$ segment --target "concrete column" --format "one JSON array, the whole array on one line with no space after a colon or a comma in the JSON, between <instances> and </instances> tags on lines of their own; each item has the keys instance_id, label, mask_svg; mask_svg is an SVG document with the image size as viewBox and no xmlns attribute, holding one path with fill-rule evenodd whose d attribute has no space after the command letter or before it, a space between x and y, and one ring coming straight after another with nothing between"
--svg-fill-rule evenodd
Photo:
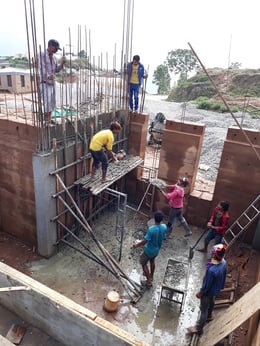
<instances>
[{"instance_id":1,"label":"concrete column","mask_svg":"<svg viewBox=\"0 0 260 346\"><path fill-rule=\"evenodd\" d=\"M49 175L49 173L55 169L53 153L40 154L36 153L33 156L33 167L34 183L35 199L36 219L38 252L40 256L49 257L54 254L56 249L54 245L57 239L56 223L51 222L50 219L56 215L56 200L52 196L56 190L56 182L55 177Z\"/></svg>"}]
</instances>

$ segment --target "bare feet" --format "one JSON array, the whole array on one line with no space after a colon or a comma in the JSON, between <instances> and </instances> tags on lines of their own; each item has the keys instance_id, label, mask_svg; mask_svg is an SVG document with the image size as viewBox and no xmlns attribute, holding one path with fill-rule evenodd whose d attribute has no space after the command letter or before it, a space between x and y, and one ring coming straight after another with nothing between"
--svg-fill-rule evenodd
<instances>
[{"instance_id":1,"label":"bare feet","mask_svg":"<svg viewBox=\"0 0 260 346\"><path fill-rule=\"evenodd\" d=\"M187 333L192 334L198 333L198 331L196 327L194 326L189 327L187 329Z\"/></svg>"},{"instance_id":2,"label":"bare feet","mask_svg":"<svg viewBox=\"0 0 260 346\"><path fill-rule=\"evenodd\" d=\"M111 179L103 179L102 178L101 183L106 183L111 181Z\"/></svg>"}]
</instances>

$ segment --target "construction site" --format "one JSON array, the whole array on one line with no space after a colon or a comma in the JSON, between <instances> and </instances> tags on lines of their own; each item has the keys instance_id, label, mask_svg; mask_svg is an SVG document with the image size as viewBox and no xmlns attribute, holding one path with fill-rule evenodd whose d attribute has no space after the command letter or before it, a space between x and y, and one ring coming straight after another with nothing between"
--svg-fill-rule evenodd
<instances>
[{"instance_id":1,"label":"construction site","mask_svg":"<svg viewBox=\"0 0 260 346\"><path fill-rule=\"evenodd\" d=\"M127 77L124 72L126 63L132 59L132 37L134 10L134 0L125 0L124 7L120 69L117 66L115 56L105 62L103 56L94 57L89 54L82 58L77 69L72 68L70 51L66 56L68 60L55 83L57 109L52 114L53 126L44 126L35 61L41 47L35 25L38 17L44 18L44 0L41 13L35 13L34 1L25 1L30 77L25 92L11 93L7 91L0 94L0 206L0 344L29 346L94 345L137 345L176 346L195 345L210 346L217 345L258 346L260 338L260 128L243 128L231 111L235 125L228 127L215 182L198 183L197 176L202 148L205 144L205 124L173 116L166 120L159 142L147 143L150 114L145 112L146 92L144 84L139 95L139 111L129 113ZM205 226L213 208L223 199L230 201L230 218L228 228L223 239L227 246L226 257L228 268L226 286L216 301L213 320L207 323L201 336L186 334L187 327L195 324L199 314L199 301L194 297L200 287L209 253L199 253L196 246L204 234ZM156 210L162 210L167 224L169 205L160 192L160 183L175 184L179 177L185 177L190 181L185 191L184 215L193 232L191 237L185 238L183 228L174 224L174 238L164 242L156 263L155 277L151 289L146 289L142 284L143 275L139 261L142 249L132 250L133 243L143 238ZM113 149L114 153L124 153L122 161L109 163L107 182L101 183L101 168L91 180L92 157L89 148L90 139L100 130L109 128L111 121L119 122L123 128L115 137ZM80 29L77 37L78 51L91 46L90 34Z\"/></svg>"}]
</instances>

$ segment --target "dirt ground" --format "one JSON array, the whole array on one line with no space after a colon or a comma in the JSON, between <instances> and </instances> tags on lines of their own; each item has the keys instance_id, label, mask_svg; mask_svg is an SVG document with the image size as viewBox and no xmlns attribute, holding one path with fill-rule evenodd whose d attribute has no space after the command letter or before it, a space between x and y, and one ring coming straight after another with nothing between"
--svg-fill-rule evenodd
<instances>
[{"instance_id":1,"label":"dirt ground","mask_svg":"<svg viewBox=\"0 0 260 346\"><path fill-rule=\"evenodd\" d=\"M187 296L184 311L180 313L179 308L176 304L160 301L160 290L168 258L176 258L187 263L190 246L194 244L202 230L192 226L193 234L189 239L183 238L183 230L176 226L174 239L164 242L156 263L155 277L152 289L146 292L136 305L130 304L128 295L125 295L120 284L107 270L85 256L68 247L60 247L59 252L49 260L38 257L35 250L6 234L0 233L0 260L9 265L36 279L95 312L102 317L121 327L137 337L153 345L160 346L184 346L189 344L189 339L185 335L185 328L194 324L199 313L198 302L194 297L196 292L199 288L204 272L207 256L194 250L194 257L191 262L192 268L189 278ZM207 164L208 170L199 170L198 177L211 181L215 180L221 153L228 126L234 125L234 121L230 115L197 110L194 105L188 104L185 109L179 104L165 102L161 96L148 96L145 103L144 113L150 113L151 120L159 112L163 112L167 119L181 119L203 123L207 125L200 163ZM256 282L255 264L259 259L259 254L249 248L245 244L241 243L233 246L227 257L229 277L237 286L235 297L236 300L245 294ZM148 218L135 215L128 210L125 228L125 238L123 243L121 265L131 278L139 282L142 276L139 260L141 249L131 250L131 245L138 239L142 239L147 227ZM98 238L109 251L117 259L119 255L119 245L115 232L115 213L107 211L91 226ZM119 291L121 295L120 305L117 312L110 314L104 311L103 307L106 294L113 289ZM248 329L247 322L232 333L231 344L237 346L245 346ZM244 127L259 129L259 120L237 114ZM83 232L80 236L92 248L91 242Z\"/></svg>"}]
</instances>

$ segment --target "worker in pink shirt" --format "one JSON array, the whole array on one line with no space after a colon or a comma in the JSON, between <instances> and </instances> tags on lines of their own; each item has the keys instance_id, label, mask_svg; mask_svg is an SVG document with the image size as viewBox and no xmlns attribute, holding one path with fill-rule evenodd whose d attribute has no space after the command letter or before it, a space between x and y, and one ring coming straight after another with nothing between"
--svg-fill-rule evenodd
<instances>
[{"instance_id":1,"label":"worker in pink shirt","mask_svg":"<svg viewBox=\"0 0 260 346\"><path fill-rule=\"evenodd\" d=\"M166 238L171 238L172 228L176 219L179 223L184 228L185 232L185 237L188 237L192 235L192 232L188 225L186 220L183 215L183 205L184 193L184 189L189 183L187 177L182 177L184 178L179 178L176 184L174 185L169 185L165 186L172 192L167 193L163 191L161 191L165 198L168 200L170 208L168 221L167 228Z\"/></svg>"}]
</instances>

